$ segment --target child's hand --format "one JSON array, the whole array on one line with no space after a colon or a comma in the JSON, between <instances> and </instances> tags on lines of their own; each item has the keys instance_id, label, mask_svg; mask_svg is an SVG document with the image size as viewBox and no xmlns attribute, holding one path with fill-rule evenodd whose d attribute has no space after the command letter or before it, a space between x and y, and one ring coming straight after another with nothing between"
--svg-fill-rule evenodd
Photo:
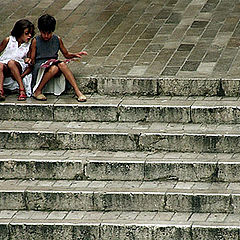
<instances>
[{"instance_id":1,"label":"child's hand","mask_svg":"<svg viewBox=\"0 0 240 240\"><path fill-rule=\"evenodd\" d=\"M78 53L76 53L76 57L81 58L82 58L82 55L88 55L86 51L82 51Z\"/></svg>"},{"instance_id":2,"label":"child's hand","mask_svg":"<svg viewBox=\"0 0 240 240\"><path fill-rule=\"evenodd\" d=\"M26 64L32 65L32 59L30 58L25 58L24 61Z\"/></svg>"}]
</instances>

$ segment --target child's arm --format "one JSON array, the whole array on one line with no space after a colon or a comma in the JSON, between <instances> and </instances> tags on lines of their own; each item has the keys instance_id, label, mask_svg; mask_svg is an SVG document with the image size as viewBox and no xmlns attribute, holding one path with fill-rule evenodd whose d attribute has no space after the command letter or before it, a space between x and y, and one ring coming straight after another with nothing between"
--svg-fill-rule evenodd
<instances>
[{"instance_id":1,"label":"child's arm","mask_svg":"<svg viewBox=\"0 0 240 240\"><path fill-rule=\"evenodd\" d=\"M21 75L22 78L29 74L32 70L33 65L35 57L36 51L36 39L33 39L28 53L27 56L28 57L24 59L25 63L29 65L28 66L25 70Z\"/></svg>"},{"instance_id":2,"label":"child's arm","mask_svg":"<svg viewBox=\"0 0 240 240\"><path fill-rule=\"evenodd\" d=\"M6 47L9 41L9 37L6 38L1 42L0 47L0 52L2 52Z\"/></svg>"},{"instance_id":3,"label":"child's arm","mask_svg":"<svg viewBox=\"0 0 240 240\"><path fill-rule=\"evenodd\" d=\"M28 56L30 59L28 63L30 63L32 66L35 62L36 52L36 39L34 38L31 43L30 50L28 54Z\"/></svg>"},{"instance_id":4,"label":"child's arm","mask_svg":"<svg viewBox=\"0 0 240 240\"><path fill-rule=\"evenodd\" d=\"M70 53L65 47L61 38L59 36L60 48L60 49L65 58L69 59L77 57L77 58L81 58L83 54L84 55L87 55L87 52L84 51L76 53Z\"/></svg>"}]
</instances>

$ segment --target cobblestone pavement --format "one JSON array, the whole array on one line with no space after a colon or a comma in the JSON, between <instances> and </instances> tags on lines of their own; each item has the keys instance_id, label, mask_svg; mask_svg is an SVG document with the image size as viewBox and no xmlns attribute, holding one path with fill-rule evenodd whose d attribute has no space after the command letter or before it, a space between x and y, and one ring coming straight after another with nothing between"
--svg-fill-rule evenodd
<instances>
[{"instance_id":1,"label":"cobblestone pavement","mask_svg":"<svg viewBox=\"0 0 240 240\"><path fill-rule=\"evenodd\" d=\"M118 77L116 76L133 77L164 77L191 78L195 77L212 78L238 78L240 72L239 68L240 58L239 48L240 44L240 24L239 20L240 4L239 0L40 0L5 0L0 2L0 38L7 36L15 21L21 18L27 18L36 23L37 18L45 12L54 15L58 22L56 33L64 39L65 44L71 51L84 50L88 51L89 55L83 59L81 63L72 63L73 72L81 76L99 75Z\"/></svg>"}]
</instances>

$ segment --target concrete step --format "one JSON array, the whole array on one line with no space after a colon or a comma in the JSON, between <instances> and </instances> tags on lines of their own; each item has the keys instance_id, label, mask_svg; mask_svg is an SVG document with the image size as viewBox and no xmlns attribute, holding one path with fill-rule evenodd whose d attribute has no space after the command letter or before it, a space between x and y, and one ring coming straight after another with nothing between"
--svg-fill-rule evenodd
<instances>
[{"instance_id":1,"label":"concrete step","mask_svg":"<svg viewBox=\"0 0 240 240\"><path fill-rule=\"evenodd\" d=\"M157 211L186 212L203 213L207 212L218 213L240 213L240 206L239 183L213 183L191 182L169 181L154 182L136 181L127 181L123 182L111 181L65 181L35 180L31 181L11 180L1 180L0 185L0 210L16 210L65 211L79 210L92 211Z\"/></svg>"},{"instance_id":2,"label":"concrete step","mask_svg":"<svg viewBox=\"0 0 240 240\"><path fill-rule=\"evenodd\" d=\"M110 212L92 211L88 212L84 211L9 211L0 211L0 238L3 240L25 240L34 239L45 240L49 239L56 240L61 239L66 240L87 239L112 240L126 239L153 240L164 239L168 240L173 239L177 240L228 239L239 239L239 232L240 214L224 214L202 213L184 213L162 212L129 212L119 211Z\"/></svg>"},{"instance_id":3,"label":"concrete step","mask_svg":"<svg viewBox=\"0 0 240 240\"><path fill-rule=\"evenodd\" d=\"M240 92L240 80L235 78L234 79L220 78L211 79L211 78L169 78L145 78L123 77L90 77L84 79L85 84L84 82L83 86L85 91L90 93L95 92L100 94L113 95L153 95L151 96L158 95L183 96L231 96L239 96ZM91 86L90 88L85 86Z\"/></svg>"},{"instance_id":4,"label":"concrete step","mask_svg":"<svg viewBox=\"0 0 240 240\"><path fill-rule=\"evenodd\" d=\"M87 150L61 150L57 151L41 150L12 150L0 149L0 179L20 179L24 180L28 179L49 180L79 180L83 179L88 180L104 180L127 181L141 180L150 181L157 181L168 180L209 182L213 181L218 182L240 182L240 154L206 153L192 153L170 152L128 152L120 151L116 152Z\"/></svg>"},{"instance_id":5,"label":"concrete step","mask_svg":"<svg viewBox=\"0 0 240 240\"><path fill-rule=\"evenodd\" d=\"M50 96L48 101L44 103L29 99L25 102L17 102L15 96L8 97L5 102L0 102L0 111L1 113L0 120L5 120L40 121L44 119L46 121L87 121L110 122L167 122L186 123L190 122L195 123L219 123L236 124L240 123L240 103L237 98L217 97L165 97L117 97L97 96L93 95L88 97L88 102L79 104L75 99L65 96L58 98Z\"/></svg>"},{"instance_id":6,"label":"concrete step","mask_svg":"<svg viewBox=\"0 0 240 240\"><path fill-rule=\"evenodd\" d=\"M236 125L192 124L146 123L139 123L83 122L74 122L30 121L0 121L0 148L9 149L44 149L57 150L84 149L114 151L156 151L169 151L192 152L238 153L240 151L239 147L240 141L240 125Z\"/></svg>"}]
</instances>

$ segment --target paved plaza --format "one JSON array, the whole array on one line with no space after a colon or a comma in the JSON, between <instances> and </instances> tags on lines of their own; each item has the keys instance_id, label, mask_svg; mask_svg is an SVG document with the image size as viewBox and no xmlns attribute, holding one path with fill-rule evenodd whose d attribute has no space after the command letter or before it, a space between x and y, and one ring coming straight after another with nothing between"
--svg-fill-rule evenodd
<instances>
[{"instance_id":1,"label":"paved plaza","mask_svg":"<svg viewBox=\"0 0 240 240\"><path fill-rule=\"evenodd\" d=\"M239 48L240 44L240 2L236 0L40 0L1 0L0 5L0 39L8 35L15 21L21 18L27 18L36 23L37 19L41 14L48 13L54 16L57 20L57 28L56 33L62 37L66 46L72 51L86 50L90 54L79 62L70 63L74 74L80 77L97 76L115 77L168 78L174 77L179 78L238 79L240 72L239 66L240 60Z\"/></svg>"}]
</instances>

